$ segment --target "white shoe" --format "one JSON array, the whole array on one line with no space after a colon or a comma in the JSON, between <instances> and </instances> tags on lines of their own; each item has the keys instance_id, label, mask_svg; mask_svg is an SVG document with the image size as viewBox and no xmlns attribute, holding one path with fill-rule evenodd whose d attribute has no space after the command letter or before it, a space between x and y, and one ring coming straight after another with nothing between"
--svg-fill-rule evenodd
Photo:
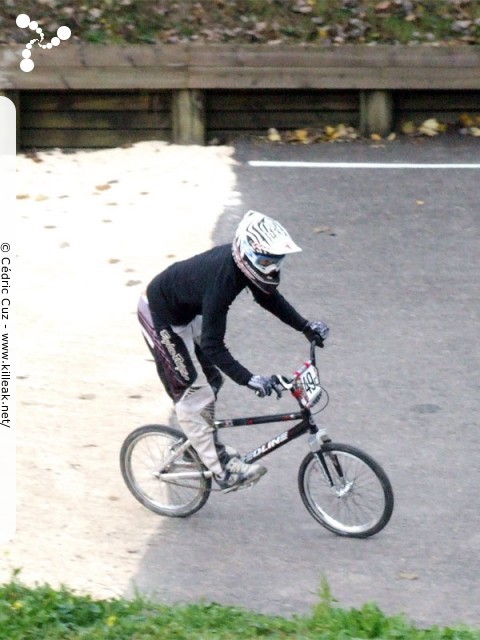
<instances>
[{"instance_id":1,"label":"white shoe","mask_svg":"<svg viewBox=\"0 0 480 640\"><path fill-rule=\"evenodd\" d=\"M238 455L233 457L226 463L223 474L215 474L215 480L224 492L236 490L242 486L255 482L267 472L266 468L259 464L246 464Z\"/></svg>"}]
</instances>

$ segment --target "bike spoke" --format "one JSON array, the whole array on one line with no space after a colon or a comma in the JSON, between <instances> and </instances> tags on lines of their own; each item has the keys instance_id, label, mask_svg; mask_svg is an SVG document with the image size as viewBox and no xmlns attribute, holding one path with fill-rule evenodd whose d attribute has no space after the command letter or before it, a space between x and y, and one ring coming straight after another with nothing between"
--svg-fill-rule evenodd
<instances>
[{"instance_id":1,"label":"bike spoke","mask_svg":"<svg viewBox=\"0 0 480 640\"><path fill-rule=\"evenodd\" d=\"M203 476L202 465L195 452L188 448L188 459L185 458L184 436L174 429L162 426L143 427L132 434L124 444L121 457L123 474L127 485L138 500L151 510L164 515L184 516L194 512L203 505L207 497L211 481ZM197 473L197 477L175 478L173 474L188 471ZM169 481L169 474L173 475Z\"/></svg>"},{"instance_id":2,"label":"bike spoke","mask_svg":"<svg viewBox=\"0 0 480 640\"><path fill-rule=\"evenodd\" d=\"M318 521L329 529L341 535L360 537L365 537L383 528L390 517L393 506L393 496L389 482L384 473L375 462L362 452L348 445L331 445L325 447L322 454L333 486L327 481L322 463L316 455L307 456L300 472L300 489L305 506Z\"/></svg>"}]
</instances>

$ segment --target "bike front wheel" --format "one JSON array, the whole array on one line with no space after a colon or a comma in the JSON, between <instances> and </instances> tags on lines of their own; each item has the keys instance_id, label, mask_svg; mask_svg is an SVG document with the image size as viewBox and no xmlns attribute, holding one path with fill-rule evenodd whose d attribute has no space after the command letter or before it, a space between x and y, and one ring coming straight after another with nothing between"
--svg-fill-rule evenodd
<instances>
[{"instance_id":1,"label":"bike front wheel","mask_svg":"<svg viewBox=\"0 0 480 640\"><path fill-rule=\"evenodd\" d=\"M383 529L389 521L393 511L394 501L393 490L388 477L382 467L370 456L358 448L346 444L329 443L322 445L321 451L317 453L310 452L304 459L299 470L298 480L300 494L304 504L309 512L321 525L338 535L347 537L364 538L374 535Z\"/></svg>"},{"instance_id":2,"label":"bike front wheel","mask_svg":"<svg viewBox=\"0 0 480 640\"><path fill-rule=\"evenodd\" d=\"M205 503L210 495L211 481L204 466L195 450L191 447L185 448L186 436L178 430L162 425L146 425L135 430L125 439L120 452L120 465L123 478L128 488L135 498L147 508L158 514L173 517L186 517L199 510Z\"/></svg>"}]
</instances>

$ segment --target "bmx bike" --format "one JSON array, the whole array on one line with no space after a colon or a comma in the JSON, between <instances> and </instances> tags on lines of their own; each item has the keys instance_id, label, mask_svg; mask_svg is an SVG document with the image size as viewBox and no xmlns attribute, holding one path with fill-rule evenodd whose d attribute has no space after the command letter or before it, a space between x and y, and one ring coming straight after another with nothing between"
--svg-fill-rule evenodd
<instances>
[{"instance_id":1,"label":"bmx bike","mask_svg":"<svg viewBox=\"0 0 480 640\"><path fill-rule=\"evenodd\" d=\"M315 416L328 405L328 395L320 383L320 376L316 365L315 342L311 342L309 357L292 376L275 375L270 378L278 398L288 390L298 402L300 410L296 412L218 420L214 424L217 429L249 426L281 422L299 421L293 426L242 456L245 463L252 463L306 434L309 450L300 465L298 473L298 489L304 505L313 518L330 531L340 536L362 538L370 537L382 530L390 520L394 505L394 494L389 478L379 463L356 446L332 442L326 428L317 426ZM132 495L148 509L163 516L184 517L191 515L204 506L212 491L222 491L212 484L213 473L205 467L184 433L169 426L150 424L136 429L127 436L120 450L120 465L123 478ZM239 488L251 487L254 483Z\"/></svg>"}]
</instances>

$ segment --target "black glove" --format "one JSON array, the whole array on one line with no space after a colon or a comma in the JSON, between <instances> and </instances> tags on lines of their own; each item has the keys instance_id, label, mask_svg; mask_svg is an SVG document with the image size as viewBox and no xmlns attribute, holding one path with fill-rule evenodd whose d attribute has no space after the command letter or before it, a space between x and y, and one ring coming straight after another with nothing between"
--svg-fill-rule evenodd
<instances>
[{"instance_id":1,"label":"black glove","mask_svg":"<svg viewBox=\"0 0 480 640\"><path fill-rule=\"evenodd\" d=\"M324 323L320 321L313 321L307 323L303 330L304 334L310 342L315 341L317 345L322 349L324 345L324 341L328 337L329 331L328 326Z\"/></svg>"},{"instance_id":2,"label":"black glove","mask_svg":"<svg viewBox=\"0 0 480 640\"><path fill-rule=\"evenodd\" d=\"M261 376L257 375L253 375L248 382L247 385L250 389L254 390L259 397L264 397L271 394L273 387L272 382L270 377Z\"/></svg>"}]
</instances>

